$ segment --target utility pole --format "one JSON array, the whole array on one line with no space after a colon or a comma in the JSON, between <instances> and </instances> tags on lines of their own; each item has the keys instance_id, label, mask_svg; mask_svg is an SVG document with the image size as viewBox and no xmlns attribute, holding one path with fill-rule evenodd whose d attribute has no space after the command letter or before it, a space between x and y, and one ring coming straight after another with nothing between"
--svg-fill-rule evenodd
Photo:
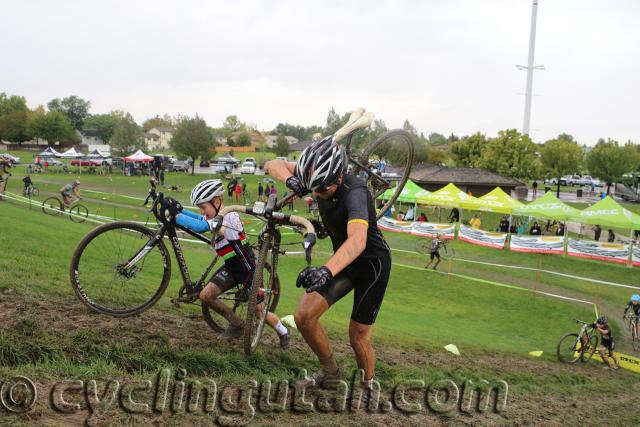
<instances>
[{"instance_id":1,"label":"utility pole","mask_svg":"<svg viewBox=\"0 0 640 427\"><path fill-rule=\"evenodd\" d=\"M536 33L537 14L538 0L532 0L532 8L528 58L527 66L520 65L516 65L517 69L521 70L526 69L527 71L527 76L525 98L525 105L523 127L522 135L528 135L530 131L530 123L531 109L532 95L533 73L534 69L540 70L544 70L544 65L534 66L535 43Z\"/></svg>"}]
</instances>

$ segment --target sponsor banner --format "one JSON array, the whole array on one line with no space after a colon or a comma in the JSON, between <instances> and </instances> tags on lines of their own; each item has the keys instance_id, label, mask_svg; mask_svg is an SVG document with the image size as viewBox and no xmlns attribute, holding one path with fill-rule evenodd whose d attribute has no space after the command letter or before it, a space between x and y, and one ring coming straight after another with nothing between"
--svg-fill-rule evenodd
<instances>
[{"instance_id":1,"label":"sponsor banner","mask_svg":"<svg viewBox=\"0 0 640 427\"><path fill-rule=\"evenodd\" d=\"M613 351L618 358L620 362L620 367L624 369L638 373L640 373L640 359L635 357ZM593 361L594 360L600 361L604 363L597 351L592 357ZM613 364L614 362L610 356L608 361ZM607 357L608 355L608 349L607 351Z\"/></svg>"},{"instance_id":2,"label":"sponsor banner","mask_svg":"<svg viewBox=\"0 0 640 427\"><path fill-rule=\"evenodd\" d=\"M611 243L592 241L570 239L568 245L568 255L576 257L592 259L618 263L622 264L626 264L628 260L629 245L621 243ZM632 264L635 266L640 266L640 248L634 246L632 252Z\"/></svg>"},{"instance_id":3,"label":"sponsor banner","mask_svg":"<svg viewBox=\"0 0 640 427\"><path fill-rule=\"evenodd\" d=\"M506 240L507 233L502 233L490 232L470 227L461 224L458 235L458 239L470 243L482 246L503 249Z\"/></svg>"},{"instance_id":4,"label":"sponsor banner","mask_svg":"<svg viewBox=\"0 0 640 427\"><path fill-rule=\"evenodd\" d=\"M564 254L564 236L520 236L511 234L510 250L518 252L540 253L553 254Z\"/></svg>"},{"instance_id":5,"label":"sponsor banner","mask_svg":"<svg viewBox=\"0 0 640 427\"><path fill-rule=\"evenodd\" d=\"M419 236L434 237L439 234L440 234L443 239L454 239L455 233L455 224L442 224L422 222L400 221L385 217L384 217L377 221L380 229L397 232L402 232Z\"/></svg>"}]
</instances>

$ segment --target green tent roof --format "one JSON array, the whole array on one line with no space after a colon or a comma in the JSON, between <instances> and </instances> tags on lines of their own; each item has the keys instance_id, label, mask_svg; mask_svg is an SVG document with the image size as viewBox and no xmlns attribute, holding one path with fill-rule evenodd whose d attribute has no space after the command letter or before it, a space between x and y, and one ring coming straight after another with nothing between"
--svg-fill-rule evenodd
<instances>
[{"instance_id":1,"label":"green tent roof","mask_svg":"<svg viewBox=\"0 0 640 427\"><path fill-rule=\"evenodd\" d=\"M422 188L414 182L409 179L402 190L400 195L397 200L397 201L405 203L415 203L417 198L429 194L429 191ZM394 187L386 191L377 198L387 200L391 198L397 187Z\"/></svg>"},{"instance_id":2,"label":"green tent roof","mask_svg":"<svg viewBox=\"0 0 640 427\"><path fill-rule=\"evenodd\" d=\"M578 222L590 224L596 224L609 227L617 227L627 229L640 229L640 216L624 208L609 196L605 198L593 205L579 212L578 216L572 219Z\"/></svg>"},{"instance_id":3,"label":"green tent roof","mask_svg":"<svg viewBox=\"0 0 640 427\"><path fill-rule=\"evenodd\" d=\"M524 205L522 203L514 199L503 191L500 187L496 187L494 190L478 198L472 198L462 204L462 207L466 209L511 214L514 210Z\"/></svg>"},{"instance_id":4,"label":"green tent roof","mask_svg":"<svg viewBox=\"0 0 640 427\"><path fill-rule=\"evenodd\" d=\"M514 209L513 214L552 219L561 220L565 221L569 219L573 220L580 215L580 211L562 202L554 196L552 192L549 191L541 197L530 203Z\"/></svg>"},{"instance_id":5,"label":"green tent roof","mask_svg":"<svg viewBox=\"0 0 640 427\"><path fill-rule=\"evenodd\" d=\"M436 191L417 198L417 204L433 205L447 207L462 207L463 204L469 202L476 198L468 195L452 183L449 183L444 187Z\"/></svg>"}]
</instances>

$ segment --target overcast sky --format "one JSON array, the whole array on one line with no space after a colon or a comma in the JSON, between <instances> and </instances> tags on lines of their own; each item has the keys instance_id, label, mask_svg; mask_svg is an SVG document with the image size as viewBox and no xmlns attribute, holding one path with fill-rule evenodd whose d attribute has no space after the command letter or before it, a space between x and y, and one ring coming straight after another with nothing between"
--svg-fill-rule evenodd
<instances>
[{"instance_id":1,"label":"overcast sky","mask_svg":"<svg viewBox=\"0 0 640 427\"><path fill-rule=\"evenodd\" d=\"M234 114L266 131L282 121L304 125L323 124L331 106L341 113L362 105L392 127L399 127L407 117L420 131L462 135L478 131L491 135L504 128L522 128L526 71L517 71L514 64L526 64L531 14L531 0L299 1L90 1L66 0L18 1L2 0L0 34L0 91L25 96L30 107L73 94L91 101L93 114L119 109L131 112L139 123L157 114L199 114L212 126L219 126L227 115ZM541 142L563 132L573 134L579 142L593 145L599 136L640 142L639 100L640 96L640 0L539 0L536 63L544 65L547 70L535 73L531 136Z\"/></svg>"}]
</instances>

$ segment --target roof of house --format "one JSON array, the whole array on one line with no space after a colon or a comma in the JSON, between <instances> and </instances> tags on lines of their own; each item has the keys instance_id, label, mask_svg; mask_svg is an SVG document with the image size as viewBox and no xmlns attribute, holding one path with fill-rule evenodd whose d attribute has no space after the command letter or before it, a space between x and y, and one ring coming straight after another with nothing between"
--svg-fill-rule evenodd
<instances>
[{"instance_id":1,"label":"roof of house","mask_svg":"<svg viewBox=\"0 0 640 427\"><path fill-rule=\"evenodd\" d=\"M154 128L161 132L165 132L174 133L176 132L176 129L171 127L158 127Z\"/></svg>"},{"instance_id":2,"label":"roof of house","mask_svg":"<svg viewBox=\"0 0 640 427\"><path fill-rule=\"evenodd\" d=\"M439 183L446 184L451 182L457 185L462 184L466 185L517 186L526 185L518 180L500 175L496 173L480 168L449 167L422 163L413 166L410 176L412 180L418 183Z\"/></svg>"},{"instance_id":3,"label":"roof of house","mask_svg":"<svg viewBox=\"0 0 640 427\"><path fill-rule=\"evenodd\" d=\"M289 149L292 151L302 151L313 143L313 141L301 141L291 144L290 143Z\"/></svg>"}]
</instances>

